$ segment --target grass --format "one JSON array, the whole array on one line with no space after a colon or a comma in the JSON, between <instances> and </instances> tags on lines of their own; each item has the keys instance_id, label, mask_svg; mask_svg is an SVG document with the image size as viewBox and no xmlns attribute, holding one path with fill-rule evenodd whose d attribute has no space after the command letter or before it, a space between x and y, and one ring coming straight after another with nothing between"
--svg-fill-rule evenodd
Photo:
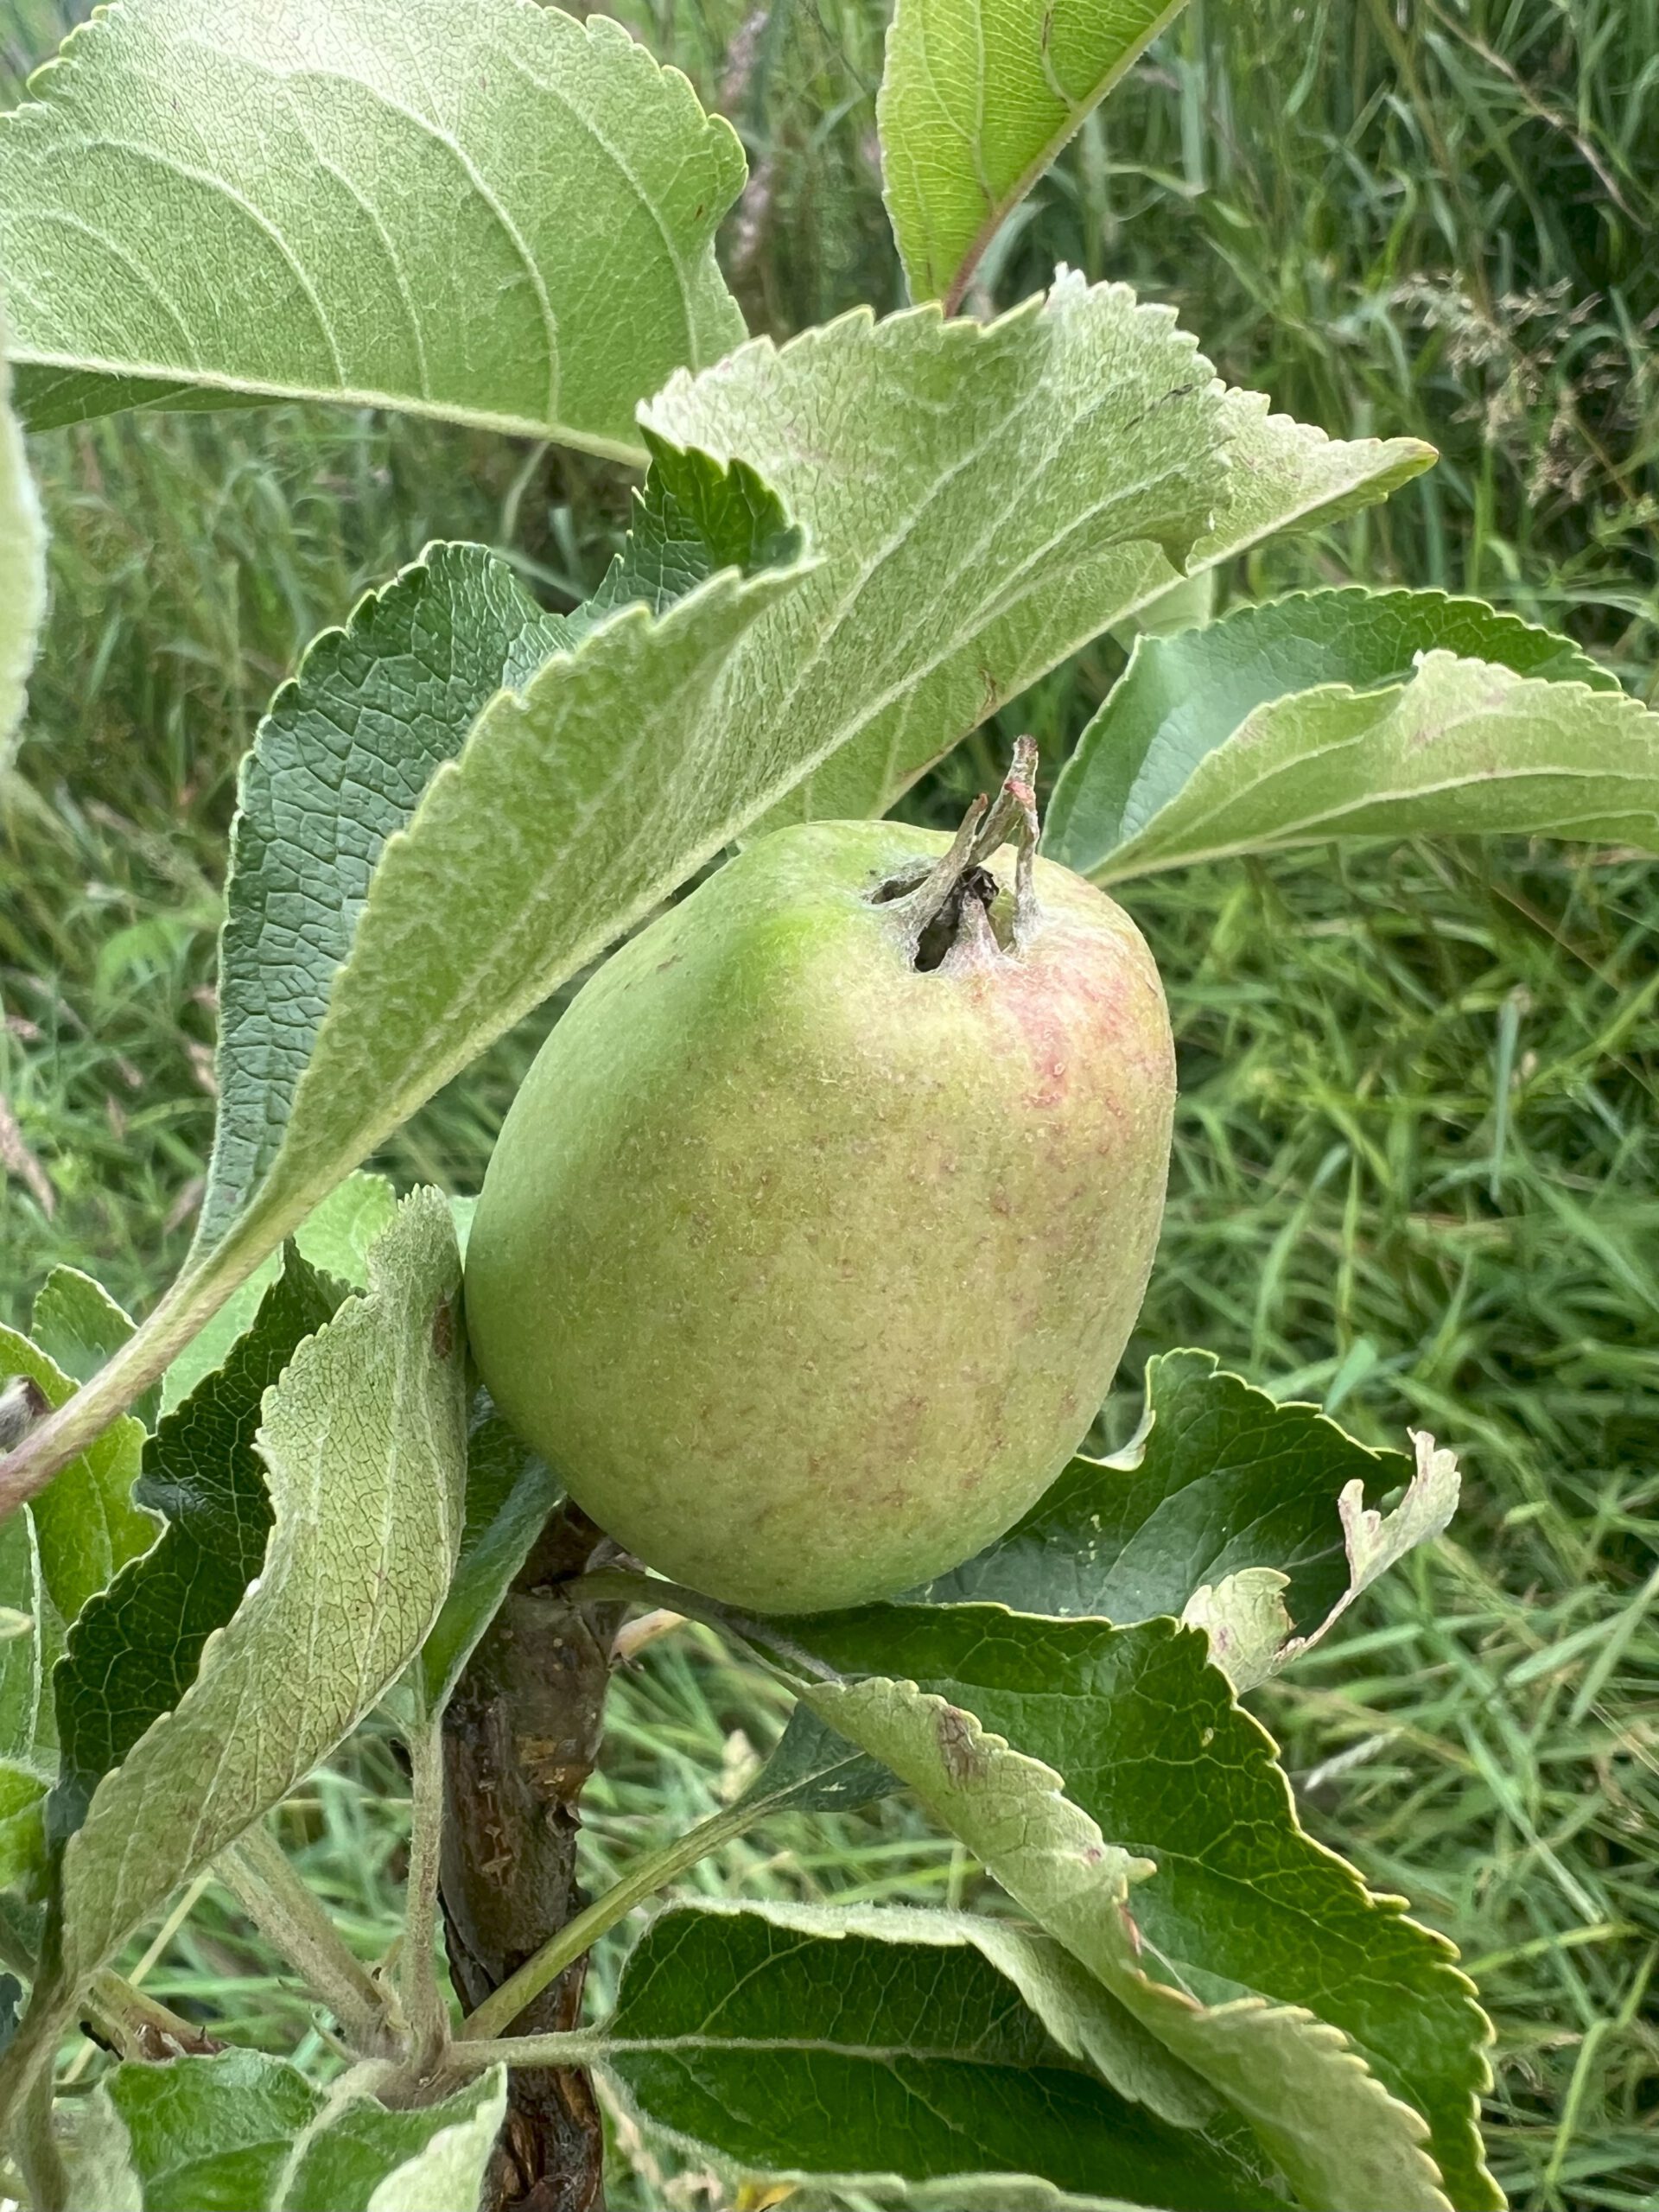
<instances>
[{"instance_id":1,"label":"grass","mask_svg":"<svg viewBox=\"0 0 1659 2212\"><path fill-rule=\"evenodd\" d=\"M1492 2155L1517 2204L1550 2212L1648 2205L1659 2188L1659 872L1640 860L1516 847L1412 848L1191 872L1135 887L1130 899L1164 966L1181 1048L1183 1097L1168 1229L1135 1352L1197 1341L1276 1391L1317 1396L1370 1438L1421 1424L1464 1452L1470 1486L1453 1536L1397 1573L1266 1701L1310 1827L1459 1942L1497 2024ZM1331 429L1427 435L1446 460L1380 515L1251 561L1236 592L1363 574L1472 589L1573 632L1643 696L1659 696L1659 0L1196 1L1046 182L988 274L1002 300L1027 290L1058 257L1176 301L1221 367ZM0 1310L15 1316L48 1265L69 1258L141 1305L180 1256L210 1130L213 942L235 764L266 697L310 634L436 534L499 543L555 599L595 579L624 512L622 487L600 467L430 426L288 410L106 423L36 442L54 533L53 617L21 773L0 791L0 1090L39 1174L5 1184ZM620 10L740 120L756 174L730 252L751 321L778 329L899 292L870 154L881 23L864 0L781 0L763 26L734 3ZM586 1828L589 1885L709 1810L779 1720L772 1692L697 1634L655 1645L622 1684ZM767 1828L700 1868L690 1886L766 1894L972 1897L976 1871L895 1802L865 1818ZM385 1948L397 1910L403 1783L385 1742L370 1733L281 1815L283 1834L365 1956ZM155 1988L276 2047L322 2055L304 2003L219 1891L207 1891L149 1969ZM544 1016L504 1042L421 1114L386 1154L392 1173L471 1187ZM1117 669L1104 644L1020 703L1052 766ZM1010 720L957 754L912 804L942 817L988 777ZM0 38L0 73L50 50L56 0L14 0ZM633 2202L702 2201L642 2168Z\"/></svg>"}]
</instances>

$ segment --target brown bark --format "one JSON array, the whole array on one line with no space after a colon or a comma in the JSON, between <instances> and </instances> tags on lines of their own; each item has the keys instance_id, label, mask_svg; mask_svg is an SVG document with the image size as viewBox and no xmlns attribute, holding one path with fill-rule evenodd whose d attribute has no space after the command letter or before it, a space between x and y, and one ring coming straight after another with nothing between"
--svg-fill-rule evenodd
<instances>
[{"instance_id":1,"label":"brown bark","mask_svg":"<svg viewBox=\"0 0 1659 2212\"><path fill-rule=\"evenodd\" d=\"M572 1506L556 1510L463 1675L445 1716L446 1804L442 1887L448 1955L456 1990L471 2011L563 1926L583 1902L575 1880L580 1795L599 1753L613 1641L622 1609L613 1604L576 1607L560 1595L560 1584L609 1555L614 1548ZM507 2119L486 2187L484 2212L603 2212L602 2125L589 2079L580 2069L521 2069L510 2073ZM584 1972L579 1962L542 1994L514 2023L515 2033L558 2032L578 2025Z\"/></svg>"}]
</instances>

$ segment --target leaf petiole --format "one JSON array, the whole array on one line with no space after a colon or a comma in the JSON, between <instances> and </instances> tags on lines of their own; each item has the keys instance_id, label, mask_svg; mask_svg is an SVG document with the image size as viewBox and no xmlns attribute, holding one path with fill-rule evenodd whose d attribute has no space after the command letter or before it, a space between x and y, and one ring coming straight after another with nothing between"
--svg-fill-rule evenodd
<instances>
[{"instance_id":1,"label":"leaf petiole","mask_svg":"<svg viewBox=\"0 0 1659 2212\"><path fill-rule=\"evenodd\" d=\"M394 2056L400 2038L386 1993L347 1947L331 1920L265 1828L255 1827L219 1857L214 1870L256 1926L333 2012L346 2041L365 2056Z\"/></svg>"},{"instance_id":2,"label":"leaf petiole","mask_svg":"<svg viewBox=\"0 0 1659 2212\"><path fill-rule=\"evenodd\" d=\"M436 2058L448 2037L448 2012L435 1970L434 1954L438 1916L444 1789L443 1758L441 1718L423 1717L404 1731L411 1770L411 1827L404 1927L396 1971L396 1985L417 2058Z\"/></svg>"},{"instance_id":3,"label":"leaf petiole","mask_svg":"<svg viewBox=\"0 0 1659 2212\"><path fill-rule=\"evenodd\" d=\"M682 1873L727 1842L742 1834L770 1808L764 1803L739 1803L709 1817L674 1841L643 1857L616 1885L572 1919L468 2016L457 2031L457 2042L469 2044L502 2037L527 2006L617 1923ZM531 2063L518 2053L532 2045L582 2042L580 2036L525 2038L512 2044L515 2065ZM557 2063L583 2063L573 2055Z\"/></svg>"}]
</instances>

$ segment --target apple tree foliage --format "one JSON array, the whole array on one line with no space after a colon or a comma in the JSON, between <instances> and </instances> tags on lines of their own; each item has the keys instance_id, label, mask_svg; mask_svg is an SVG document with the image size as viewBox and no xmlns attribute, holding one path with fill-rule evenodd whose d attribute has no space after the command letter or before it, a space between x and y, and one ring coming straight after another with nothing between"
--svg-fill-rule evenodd
<instances>
[{"instance_id":1,"label":"apple tree foliage","mask_svg":"<svg viewBox=\"0 0 1659 2212\"><path fill-rule=\"evenodd\" d=\"M441 1814L429 1751L446 1701L558 1496L555 1480L467 1391L456 1211L433 1191L397 1198L360 1163L490 1041L753 829L785 819L879 814L966 734L1082 645L1255 545L1379 502L1434 458L1412 440L1337 440L1221 383L1166 309L1070 274L995 320L957 316L996 228L1180 0L897 0L879 110L887 202L915 305L880 320L861 310L782 344L748 337L713 249L746 172L735 134L612 22L507 0L117 0L71 37L0 127L0 759L14 741L43 595L41 533L21 433L127 408L248 405L289 396L408 410L573 445L643 470L628 542L587 607L550 613L485 547L435 543L315 641L272 702L241 773L221 950L219 1125L194 1249L141 1326L73 1270L41 1287L29 1333L1 1335L0 1948L10 1967L0 2114L38 2206L466 2207L485 2190L511 2063L590 2068L617 2108L716 2168L922 2206L1478 2212L1500 2204L1477 2126L1489 2030L1448 1946L1304 1833L1271 1739L1241 1700L1455 1505L1451 1452L1378 1453L1184 1350L1151 1363L1141 1429L1113 1459L1081 1459L992 1550L904 1601L773 1629L622 1570L613 1594L700 1612L792 1685L796 1714L761 1777L703 1835L669 1840L555 1948L457 2023L433 1968ZM1564 639L1440 593L1326 589L1143 634L1055 790L1046 849L1097 882L1335 837L1507 830L1659 846L1659 721ZM908 1789L1001 1885L1007 1913L669 1904L639 1933L605 2018L511 2039L516 2015L582 1948L737 1827ZM111 1969L130 1936L210 1866L257 1910L331 2013L348 2063L325 2090L284 2062L192 2036ZM368 1975L275 1853L264 1819L377 1706L409 1739L415 1780L408 1934L397 1961ZM54 2055L86 2018L118 2060L67 2118L50 2107Z\"/></svg>"}]
</instances>

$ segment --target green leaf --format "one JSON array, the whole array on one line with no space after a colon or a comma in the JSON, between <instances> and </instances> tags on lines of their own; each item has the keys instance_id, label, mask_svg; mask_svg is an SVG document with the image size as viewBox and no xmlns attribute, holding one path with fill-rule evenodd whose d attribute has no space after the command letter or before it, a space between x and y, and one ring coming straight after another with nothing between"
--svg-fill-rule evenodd
<instances>
[{"instance_id":1,"label":"green leaf","mask_svg":"<svg viewBox=\"0 0 1659 2212\"><path fill-rule=\"evenodd\" d=\"M26 685L46 601L45 535L21 431L10 407L11 378L8 363L9 335L5 319L0 315L0 773L9 766L14 754L16 734L24 709Z\"/></svg>"},{"instance_id":2,"label":"green leaf","mask_svg":"<svg viewBox=\"0 0 1659 2212\"><path fill-rule=\"evenodd\" d=\"M678 365L712 362L743 338L743 323L713 258L714 232L742 185L746 163L731 126L702 112L690 86L603 16L585 22L516 0L129 0L76 31L0 131L0 276L14 291L15 338L22 404L37 425L180 397L302 397L411 410L639 460L632 408Z\"/></svg>"},{"instance_id":3,"label":"green leaf","mask_svg":"<svg viewBox=\"0 0 1659 2212\"><path fill-rule=\"evenodd\" d=\"M471 745L474 767L511 711L503 692L558 702L578 678L548 664L575 650L620 607L639 602L658 619L724 570L766 575L799 553L799 535L753 473L654 443L655 454L628 540L591 602L571 617L545 614L524 593L507 564L474 546L434 546L391 586L360 602L347 627L315 640L296 678L278 692L243 772L221 956L219 1124L199 1230L198 1249L211 1247L241 1210L281 1152L298 1084L322 1030L337 976L351 956L378 861L393 835L410 828L437 769ZM554 891L575 875L564 850L583 797L591 806L619 769L610 724L584 733L566 716L541 766L549 812L525 817L517 887L533 925ZM634 653L654 664L678 648L690 683L701 654L710 682L721 645L790 574L786 567L751 596L717 589ZM500 820L478 821L474 799L448 808L452 831L468 836L467 859L484 881L499 873ZM453 966L480 950L472 877L452 886ZM582 878L584 906L559 899L565 922L607 938L604 885ZM592 640L588 660L625 654L627 640ZM514 1001L521 1012L560 981L559 975ZM672 709L674 671L665 671L660 712ZM552 880L537 899L533 864Z\"/></svg>"},{"instance_id":4,"label":"green leaf","mask_svg":"<svg viewBox=\"0 0 1659 2212\"><path fill-rule=\"evenodd\" d=\"M1292 597L1239 610L1211 626L1141 641L1122 678L1089 725L1056 785L1046 829L1045 850L1084 874L1101 868L1180 794L1201 763L1234 737L1254 712L1290 695L1332 684L1367 691L1407 684L1420 655L1439 651L1497 664L1522 677L1580 683L1617 694L1618 683L1567 640L1475 601L1431 591L1373 592L1347 588Z\"/></svg>"},{"instance_id":5,"label":"green leaf","mask_svg":"<svg viewBox=\"0 0 1659 2212\"><path fill-rule=\"evenodd\" d=\"M148 1441L136 1497L166 1518L161 1539L88 1602L69 1634L67 1655L54 1681L61 1768L49 1815L54 1842L59 1846L79 1827L97 1784L122 1762L155 1720L175 1707L194 1681L207 1638L229 1623L264 1563L273 1516L257 1446L264 1393L276 1383L300 1344L330 1320L340 1299L290 1245L282 1276L265 1292L251 1328Z\"/></svg>"},{"instance_id":6,"label":"green leaf","mask_svg":"<svg viewBox=\"0 0 1659 2212\"><path fill-rule=\"evenodd\" d=\"M505 2111L505 2072L499 2066L439 2103L410 2110L391 2111L365 2097L325 2111L309 2140L298 2146L272 2212L458 2212L478 2203L490 2158Z\"/></svg>"},{"instance_id":7,"label":"green leaf","mask_svg":"<svg viewBox=\"0 0 1659 2212\"><path fill-rule=\"evenodd\" d=\"M643 421L678 444L747 458L803 525L819 565L804 587L758 624L738 655L731 694L732 742L746 749L772 745L781 725L801 733L805 775L775 817L876 816L971 729L1090 638L1147 606L1181 578L1281 531L1324 522L1380 498L1431 462L1433 450L1414 441L1340 442L1268 413L1259 396L1223 391L1164 311L1072 276L987 327L919 309L874 324L861 312L778 347L759 340L701 377L677 376L642 411Z\"/></svg>"},{"instance_id":8,"label":"green leaf","mask_svg":"<svg viewBox=\"0 0 1659 2212\"><path fill-rule=\"evenodd\" d=\"M177 2058L163 2065L124 2062L107 2072L93 2092L73 2144L71 2169L77 2202L110 2212L454 2212L475 2204L505 2107L505 2077L496 2069L437 2105L392 2112L377 2103L350 2076L325 2094L283 2059L246 2050Z\"/></svg>"},{"instance_id":9,"label":"green leaf","mask_svg":"<svg viewBox=\"0 0 1659 2212\"><path fill-rule=\"evenodd\" d=\"M964 1838L1014 1899L1052 1932L1173 2052L1225 2094L1279 2164L1308 2212L1372 2212L1383 2204L1403 2212L1449 2212L1433 2166L1419 2146L1424 2133L1421 2118L1389 2096L1337 2035L1301 2012L1233 1994L1218 2005L1156 1978L1143 1967L1138 1919L1130 1916L1130 1882L1153 1871L1103 1840L1099 1827L1065 1796L1060 1775L982 1729L974 1714L911 1683L874 1678L850 1687L814 1686L806 1693L818 1709L903 1774L936 1817Z\"/></svg>"},{"instance_id":10,"label":"green leaf","mask_svg":"<svg viewBox=\"0 0 1659 2212\"><path fill-rule=\"evenodd\" d=\"M740 458L721 468L699 451L683 452L647 430L642 433L652 461L643 489L636 490L630 531L592 598L569 615L555 619L563 644L572 646L610 613L637 601L658 615L718 572L733 568L747 575L795 563L804 550L804 531L788 516L776 493Z\"/></svg>"},{"instance_id":11,"label":"green leaf","mask_svg":"<svg viewBox=\"0 0 1659 2212\"><path fill-rule=\"evenodd\" d=\"M54 1267L37 1293L31 1309L29 1332L35 1344L76 1384L86 1382L127 1340L134 1332L133 1321L101 1286L91 1277L70 1266Z\"/></svg>"},{"instance_id":12,"label":"green leaf","mask_svg":"<svg viewBox=\"0 0 1659 2212\"><path fill-rule=\"evenodd\" d=\"M149 1549L157 1535L157 1523L133 1503L132 1490L140 1465L144 1433L141 1421L124 1414L55 1476L29 1504L35 1528L41 1580L56 1612L65 1623L73 1622L89 1597L103 1588L126 1561ZM35 1382L54 1408L63 1406L75 1393L75 1382L28 1338L0 1325L0 1381L21 1374Z\"/></svg>"},{"instance_id":13,"label":"green leaf","mask_svg":"<svg viewBox=\"0 0 1659 2212\"><path fill-rule=\"evenodd\" d=\"M371 1255L368 1294L347 1300L327 1325L304 1341L265 1400L256 1446L266 1471L272 1526L261 1571L232 1618L204 1648L197 1674L172 1711L154 1723L96 1789L84 1822L64 1850L61 1880L63 1984L72 1991L155 1909L288 1793L376 1702L425 1637L447 1592L460 1535L466 1444L457 1256L447 1207L439 1193L422 1191L405 1201ZM193 1421L194 1397L176 1419Z\"/></svg>"},{"instance_id":14,"label":"green leaf","mask_svg":"<svg viewBox=\"0 0 1659 2212\"><path fill-rule=\"evenodd\" d=\"M518 1439L481 1391L474 1406L468 1434L464 1528L453 1580L441 1613L421 1649L418 1663L420 1695L429 1715L442 1711L467 1661L563 1491L557 1478Z\"/></svg>"},{"instance_id":15,"label":"green leaf","mask_svg":"<svg viewBox=\"0 0 1659 2212\"><path fill-rule=\"evenodd\" d=\"M888 1795L900 1786L889 1770L851 1748L844 1737L819 1719L808 1706L798 1703L774 1750L737 1801L740 1805L762 1807L766 1814L785 1811L830 1812L854 1810Z\"/></svg>"},{"instance_id":16,"label":"green leaf","mask_svg":"<svg viewBox=\"0 0 1659 2212\"><path fill-rule=\"evenodd\" d=\"M996 2172L1032 2177L1071 2192L1110 2189L1136 2203L1241 2212L1282 2201L1227 2139L1198 2130L1217 2115L1220 2101L1160 2047L1059 1945L1037 1933L966 1916L896 1908L671 1907L653 1921L628 1959L601 2061L647 2123L746 2171L860 2185L871 2177L910 2182Z\"/></svg>"},{"instance_id":17,"label":"green leaf","mask_svg":"<svg viewBox=\"0 0 1659 2212\"><path fill-rule=\"evenodd\" d=\"M1493 663L1432 652L1404 683L1365 691L1337 683L1281 697L1249 713L1199 760L1185 784L1134 833L1095 860L1087 872L1101 884L1235 854L1284 849L1343 836L1399 837L1414 835L1535 834L1659 847L1659 717L1620 691L1519 675Z\"/></svg>"},{"instance_id":18,"label":"green leaf","mask_svg":"<svg viewBox=\"0 0 1659 2212\"><path fill-rule=\"evenodd\" d=\"M765 750L781 725L800 732L803 766L830 760L790 800L791 815L874 812L1001 704L1115 617L1122 577L1156 560L1168 575L1207 526L1221 473L1216 449L1221 402L1209 368L1166 309L1138 304L1128 289L1067 278L990 324L944 320L931 307L874 321L861 310L779 346L760 340L703 376L678 375L642 411L641 421L677 444L748 460L804 527L819 565L804 587L760 623L735 658L732 742L746 752Z\"/></svg>"},{"instance_id":19,"label":"green leaf","mask_svg":"<svg viewBox=\"0 0 1659 2212\"><path fill-rule=\"evenodd\" d=\"M361 1288L367 1280L367 1254L396 1211L397 1198L390 1181L378 1174L357 1171L335 1187L296 1230L295 1240L301 1255L315 1268L345 1286ZM282 1272L281 1254L273 1251L223 1304L168 1367L161 1384L161 1405L168 1413L190 1395L202 1378L223 1365L235 1343L252 1325L263 1298Z\"/></svg>"},{"instance_id":20,"label":"green leaf","mask_svg":"<svg viewBox=\"0 0 1659 2212\"><path fill-rule=\"evenodd\" d=\"M653 621L642 608L624 612L585 640L574 656L551 660L519 695L504 691L475 724L463 756L435 778L406 832L386 843L345 963L337 972L274 1158L240 1227L264 1236L322 1192L482 1047L725 844L775 782L764 763L731 746L715 703L736 639L794 576L789 571L717 578ZM220 1219L250 1183L228 1135L214 1156ZM227 1133L246 1106L226 1094ZM793 734L779 733L772 757L791 755Z\"/></svg>"},{"instance_id":21,"label":"green leaf","mask_svg":"<svg viewBox=\"0 0 1659 2212\"><path fill-rule=\"evenodd\" d=\"M1182 1350L1152 1358L1146 1368L1146 1410L1135 1438L1107 1459L1075 1459L1023 1521L993 1547L918 1594L937 1604L988 1599L1031 1614L1103 1616L1122 1626L1157 1615L1179 1615L1198 1587L1256 1567L1275 1569L1290 1578L1289 1610L1295 1624L1313 1625L1336 1605L1347 1580L1338 1500L1351 1483L1378 1496L1408 1481L1412 1463L1402 1453L1373 1451L1352 1439L1313 1406L1280 1403L1228 1372L1208 1352Z\"/></svg>"},{"instance_id":22,"label":"green leaf","mask_svg":"<svg viewBox=\"0 0 1659 2212\"><path fill-rule=\"evenodd\" d=\"M365 595L343 630L325 632L309 647L297 676L278 691L242 769L220 955L218 1125L197 1243L210 1249L241 1211L281 1150L292 1099L327 1014L330 989L352 947L372 875L389 838L407 828L436 768L458 753L480 712L499 690L523 686L563 644L556 622L533 605L506 564L476 547L436 545L385 589Z\"/></svg>"},{"instance_id":23,"label":"green leaf","mask_svg":"<svg viewBox=\"0 0 1659 2212\"><path fill-rule=\"evenodd\" d=\"M884 75L877 105L887 203L913 299L943 298L953 312L994 234L1097 105L1185 0L897 0L887 42Z\"/></svg>"},{"instance_id":24,"label":"green leaf","mask_svg":"<svg viewBox=\"0 0 1659 2212\"><path fill-rule=\"evenodd\" d=\"M1448 2197L1461 2209L1502 2203L1482 2162L1476 2100L1487 2083L1484 2020L1446 1941L1405 1918L1401 1900L1372 1897L1352 1870L1303 1834L1270 1741L1206 1660L1204 1637L1166 1619L1120 1630L1094 1620L1036 1620L987 1606L891 1606L878 1626L868 1613L815 1622L800 1639L836 1666L900 1671L914 1680L802 1688L818 1714L911 1783L1022 1905L1077 1954L1171 2050L1229 2095L1311 2204L1372 2212L1376 2205L1441 2207L1406 2110L1423 2114ZM1179 1986L1147 1980L1142 1958Z\"/></svg>"},{"instance_id":25,"label":"green leaf","mask_svg":"<svg viewBox=\"0 0 1659 2212\"><path fill-rule=\"evenodd\" d=\"M0 1639L0 1891L17 1889L32 1900L41 1896L47 1863L44 1819L45 1798L57 1771L58 1755L51 1673L63 1645L63 1623L46 1588L34 1511L27 1505L0 1522L0 1605L29 1621L29 1632Z\"/></svg>"},{"instance_id":26,"label":"green leaf","mask_svg":"<svg viewBox=\"0 0 1659 2212\"><path fill-rule=\"evenodd\" d=\"M0 1890L18 1890L29 1898L39 1896L47 1866L44 1811L50 1779L35 1763L0 1757ZM0 1727L10 1727L13 1717L0 1708ZM0 1700L5 1697L4 1687L0 1684ZM36 1743L31 1750L43 1749Z\"/></svg>"}]
</instances>

